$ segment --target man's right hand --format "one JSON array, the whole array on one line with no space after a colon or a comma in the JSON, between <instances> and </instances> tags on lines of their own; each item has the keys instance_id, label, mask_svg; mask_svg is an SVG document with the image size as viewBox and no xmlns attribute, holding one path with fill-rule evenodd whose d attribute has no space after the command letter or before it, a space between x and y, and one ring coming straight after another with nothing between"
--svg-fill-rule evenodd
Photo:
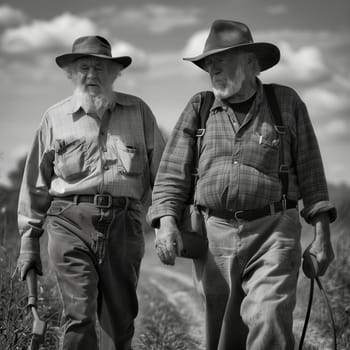
<instances>
[{"instance_id":1,"label":"man's right hand","mask_svg":"<svg viewBox=\"0 0 350 350\"><path fill-rule=\"evenodd\" d=\"M175 263L176 255L180 255L183 248L183 244L180 232L178 228L174 216L165 216L160 219L160 229L156 230L156 234L155 245L158 256L163 263L169 265L174 265Z\"/></svg>"},{"instance_id":2,"label":"man's right hand","mask_svg":"<svg viewBox=\"0 0 350 350\"><path fill-rule=\"evenodd\" d=\"M17 270L19 271L21 280L25 280L27 272L31 269L34 268L37 274L42 275L42 266L40 257L40 253L34 252L20 252L19 259L18 257L17 264Z\"/></svg>"}]
</instances>

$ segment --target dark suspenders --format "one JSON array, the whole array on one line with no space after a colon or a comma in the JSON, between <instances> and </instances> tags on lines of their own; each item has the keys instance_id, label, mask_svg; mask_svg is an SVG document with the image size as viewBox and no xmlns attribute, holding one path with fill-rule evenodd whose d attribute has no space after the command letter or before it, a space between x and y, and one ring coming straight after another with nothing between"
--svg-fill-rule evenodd
<instances>
[{"instance_id":1,"label":"dark suspenders","mask_svg":"<svg viewBox=\"0 0 350 350\"><path fill-rule=\"evenodd\" d=\"M286 203L284 202L287 198L288 190L288 167L285 163L284 150L284 136L286 132L286 127L283 123L281 115L279 106L277 100L274 89L272 84L267 84L269 85L264 85L264 89L267 97L268 102L275 125L275 129L278 134L280 142L279 149L280 149L279 164L279 176L281 181L282 187L282 202Z\"/></svg>"},{"instance_id":2,"label":"dark suspenders","mask_svg":"<svg viewBox=\"0 0 350 350\"><path fill-rule=\"evenodd\" d=\"M200 108L197 116L198 122L198 128L195 133L196 141L196 146L194 150L193 172L192 173L193 178L192 191L192 196L193 198L198 177L198 165L200 154L202 143L202 139L205 133L205 129L207 120L209 116L210 110L214 101L214 94L210 91L201 91L201 97Z\"/></svg>"},{"instance_id":3,"label":"dark suspenders","mask_svg":"<svg viewBox=\"0 0 350 350\"><path fill-rule=\"evenodd\" d=\"M201 98L201 103L198 116L200 120L199 119L199 124L200 128L198 128L196 132L197 142L197 150L195 158L196 170L198 166L199 157L201 149L202 141L202 137L203 137L205 133L206 123L209 116L210 110L213 104L214 100L214 95L213 93L209 91L204 91L206 92L201 92L202 100Z\"/></svg>"}]
</instances>

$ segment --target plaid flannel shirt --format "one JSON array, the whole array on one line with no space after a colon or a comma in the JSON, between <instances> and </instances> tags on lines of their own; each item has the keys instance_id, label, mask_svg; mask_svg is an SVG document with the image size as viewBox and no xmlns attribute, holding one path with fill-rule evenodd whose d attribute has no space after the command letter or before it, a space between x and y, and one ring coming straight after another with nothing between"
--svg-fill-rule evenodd
<instances>
[{"instance_id":1,"label":"plaid flannel shirt","mask_svg":"<svg viewBox=\"0 0 350 350\"><path fill-rule=\"evenodd\" d=\"M195 203L208 208L223 209L235 211L259 208L282 199L281 184L279 177L279 137L275 129L269 105L260 80L258 80L258 88L255 100L243 123L239 124L232 109L221 101L215 99L206 124L206 131L203 137L198 169L198 178L195 195ZM304 207L301 213L308 223L317 212L328 212L332 222L336 217L336 208L329 202L328 191L322 161L316 137L305 105L295 91L285 86L273 85L281 112L283 123L288 129L283 138L285 162L289 169L288 199L297 200L302 199ZM196 94L189 102L180 117L165 148L156 179L152 197L152 204L148 212L148 221L156 228L160 217L170 215L180 220L183 209L190 199L192 182L191 178L193 155L196 145L194 134L197 128L198 114L201 101L200 94Z\"/></svg>"},{"instance_id":2,"label":"plaid flannel shirt","mask_svg":"<svg viewBox=\"0 0 350 350\"><path fill-rule=\"evenodd\" d=\"M164 141L150 108L140 99L134 96L120 93L114 93L112 104L101 119L87 114L83 110L74 95L53 106L45 113L27 158L19 199L18 214L19 231L22 238L21 251L37 251L38 238L43 232L42 225L53 196L65 196L83 194L108 193L114 196L120 196L127 197L142 201L152 188L164 146Z\"/></svg>"}]
</instances>

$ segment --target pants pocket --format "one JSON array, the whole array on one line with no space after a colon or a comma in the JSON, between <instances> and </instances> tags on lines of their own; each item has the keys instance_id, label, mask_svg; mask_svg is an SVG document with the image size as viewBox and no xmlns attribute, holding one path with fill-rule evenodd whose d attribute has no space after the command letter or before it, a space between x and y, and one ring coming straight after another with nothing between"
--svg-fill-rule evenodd
<instances>
[{"instance_id":1,"label":"pants pocket","mask_svg":"<svg viewBox=\"0 0 350 350\"><path fill-rule=\"evenodd\" d=\"M52 201L50 206L47 212L47 215L52 216L56 216L61 214L66 210L71 207L74 203L62 200L56 200Z\"/></svg>"}]
</instances>

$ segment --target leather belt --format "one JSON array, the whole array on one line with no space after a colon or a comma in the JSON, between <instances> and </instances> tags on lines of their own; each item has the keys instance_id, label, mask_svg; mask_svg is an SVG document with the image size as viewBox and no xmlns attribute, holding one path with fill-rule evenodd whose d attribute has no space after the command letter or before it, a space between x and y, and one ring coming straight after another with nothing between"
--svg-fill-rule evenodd
<instances>
[{"instance_id":1,"label":"leather belt","mask_svg":"<svg viewBox=\"0 0 350 350\"><path fill-rule=\"evenodd\" d=\"M263 207L249 210L234 211L226 210L221 210L211 209L199 206L200 209L207 212L209 215L214 216L225 219L233 219L240 220L238 219L249 221L257 219L265 216L272 215L286 209L292 209L297 208L298 202L294 200L290 200L286 199L286 200L279 201Z\"/></svg>"},{"instance_id":2,"label":"leather belt","mask_svg":"<svg viewBox=\"0 0 350 350\"><path fill-rule=\"evenodd\" d=\"M84 202L86 203L90 203L94 204L97 208L104 208L106 209L112 207L118 207L127 208L129 201L129 197L113 197L109 194L96 194L94 195L75 195L60 197L54 197L54 200L62 200L69 201L73 202L77 204Z\"/></svg>"}]
</instances>

